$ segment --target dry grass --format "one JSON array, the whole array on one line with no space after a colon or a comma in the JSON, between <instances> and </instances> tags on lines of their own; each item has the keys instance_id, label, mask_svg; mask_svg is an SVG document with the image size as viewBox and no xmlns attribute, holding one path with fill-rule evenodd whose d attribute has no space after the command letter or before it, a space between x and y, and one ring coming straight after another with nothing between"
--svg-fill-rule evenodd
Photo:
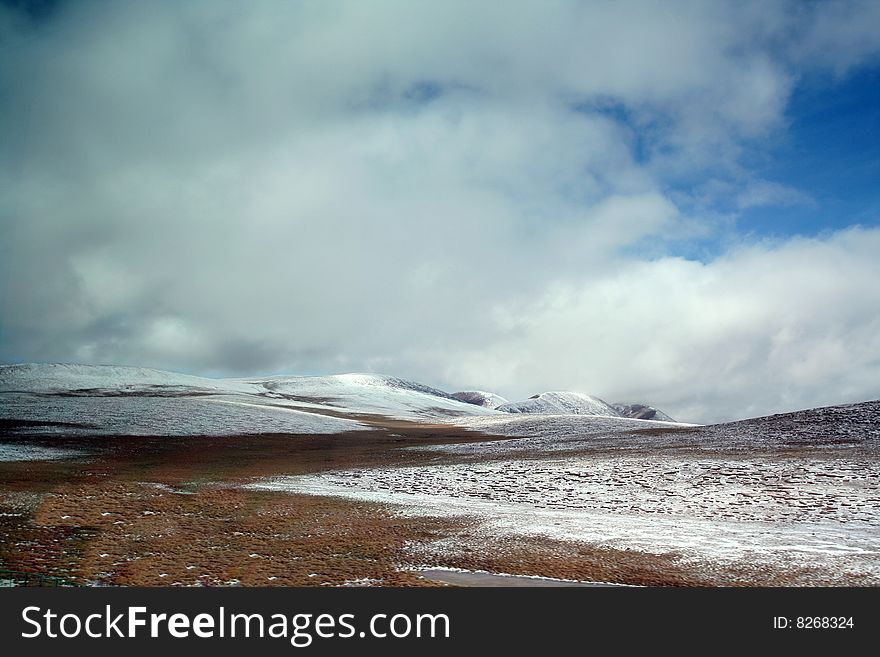
<instances>
[{"instance_id":1,"label":"dry grass","mask_svg":"<svg viewBox=\"0 0 880 657\"><path fill-rule=\"evenodd\" d=\"M367 464L414 463L432 456L394 448L424 442L471 439L444 428L433 428L409 438L361 432L354 436L255 436L236 438L156 439L93 439L87 446L99 452L90 462L0 462L0 563L11 570L61 577L75 582L123 585L340 585L360 582L404 586L432 585L411 572L401 571L399 565L407 560L406 546L435 541L455 526L451 521L399 517L380 506L336 499L247 490L229 484L272 474L305 472Z\"/></svg>"},{"instance_id":2,"label":"dry grass","mask_svg":"<svg viewBox=\"0 0 880 657\"><path fill-rule=\"evenodd\" d=\"M0 565L11 570L60 577L80 583L162 586L181 585L338 585L366 583L394 586L436 585L405 569L415 564L569 579L658 586L779 585L810 583L812 574L806 570L697 565L672 554L650 554L547 539L486 536L476 524L448 518L405 517L372 503L243 489L237 484L260 477L356 467L426 464L455 457L400 448L414 445L487 439L442 425L330 436L252 436L217 438L103 438L41 441L91 449L95 455L87 461L0 462Z\"/></svg>"}]
</instances>

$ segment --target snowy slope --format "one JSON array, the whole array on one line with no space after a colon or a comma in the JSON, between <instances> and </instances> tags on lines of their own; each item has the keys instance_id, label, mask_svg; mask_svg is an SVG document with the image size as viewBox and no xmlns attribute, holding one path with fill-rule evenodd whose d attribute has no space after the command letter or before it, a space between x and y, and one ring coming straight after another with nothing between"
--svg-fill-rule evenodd
<instances>
[{"instance_id":1,"label":"snowy slope","mask_svg":"<svg viewBox=\"0 0 880 657\"><path fill-rule=\"evenodd\" d=\"M447 393L418 383L390 376L374 374L344 374L340 375L305 377L276 377L254 382L263 387L269 394L292 403L307 404L319 404L346 414L359 415L376 415L417 421L434 420L452 417L493 414L494 411L457 400Z\"/></svg>"},{"instance_id":2,"label":"snowy slope","mask_svg":"<svg viewBox=\"0 0 880 657\"><path fill-rule=\"evenodd\" d=\"M0 365L0 392L23 392L88 396L200 396L224 394L254 396L254 403L284 405L308 412L325 410L334 415L373 415L415 421L432 421L444 418L491 415L498 411L506 413L556 415L597 415L671 421L665 414L645 405L610 405L595 397L575 392L546 392L523 401L511 402L493 393L481 391L464 391L451 394L419 383L387 375L358 373L323 376L281 376L241 379L214 379L146 368L71 364Z\"/></svg>"},{"instance_id":3,"label":"snowy slope","mask_svg":"<svg viewBox=\"0 0 880 657\"><path fill-rule=\"evenodd\" d=\"M511 415L626 417L637 405L616 408L593 396L571 392L546 392L521 402L509 402L490 392L468 391L452 394L412 381L379 374L345 374L326 376L281 376L241 379L215 379L144 368L91 365L28 364L0 366L0 419L19 419L91 425L95 431L120 432L129 431L180 434L252 433L271 431L310 433L319 432L334 433L363 425L345 425L371 417L420 422L436 422L454 419L511 417ZM131 402L96 401L100 398L122 398ZM667 418L656 412L651 419ZM506 427L518 432L526 427Z\"/></svg>"},{"instance_id":4,"label":"snowy slope","mask_svg":"<svg viewBox=\"0 0 880 657\"><path fill-rule=\"evenodd\" d=\"M638 431L660 429L669 431L692 429L695 425L596 415L524 414L511 413L480 417L459 418L449 421L457 426L490 436L504 436L514 439L510 440L436 446L429 449L451 453L495 456L520 452L535 452L544 453L583 450L607 442L613 446L637 444ZM623 437L623 444L618 440Z\"/></svg>"},{"instance_id":5,"label":"snowy slope","mask_svg":"<svg viewBox=\"0 0 880 657\"><path fill-rule=\"evenodd\" d=\"M162 392L184 391L239 392L252 393L258 391L256 387L240 381L207 378L146 368L96 365L62 364L22 364L18 365L0 365L0 391L55 392L87 391L94 394L107 393L119 394L129 392L135 393Z\"/></svg>"},{"instance_id":6,"label":"snowy slope","mask_svg":"<svg viewBox=\"0 0 880 657\"><path fill-rule=\"evenodd\" d=\"M604 448L617 449L651 448L658 449L686 447L690 449L751 452L800 447L853 449L871 453L880 453L880 400L812 409L706 426L628 418L594 416L517 414L455 419L455 425L489 435L512 437L516 440L443 446L428 448L452 453L494 455L522 452L545 453Z\"/></svg>"},{"instance_id":7,"label":"snowy slope","mask_svg":"<svg viewBox=\"0 0 880 657\"><path fill-rule=\"evenodd\" d=\"M21 426L8 429L3 433L22 435L135 435L162 436L213 436L273 433L294 434L333 434L370 428L355 421L254 402L250 395L155 396L127 395L100 395L94 396L11 392L0 394L0 420L34 422L42 424Z\"/></svg>"},{"instance_id":8,"label":"snowy slope","mask_svg":"<svg viewBox=\"0 0 880 657\"><path fill-rule=\"evenodd\" d=\"M510 413L558 415L595 415L619 417L620 413L615 408L598 398L585 394L573 392L545 392L522 401L506 403L498 407L497 410Z\"/></svg>"},{"instance_id":9,"label":"snowy slope","mask_svg":"<svg viewBox=\"0 0 880 657\"><path fill-rule=\"evenodd\" d=\"M799 447L805 446L822 447L834 446L863 449L872 452L880 452L880 400L816 408L700 427L681 434L704 448L742 449L746 450L776 448L780 446ZM682 436L673 433L668 436L668 440L680 440ZM874 478L880 485L880 473Z\"/></svg>"},{"instance_id":10,"label":"snowy slope","mask_svg":"<svg viewBox=\"0 0 880 657\"><path fill-rule=\"evenodd\" d=\"M0 366L0 420L25 422L16 431L20 433L67 433L167 435L228 435L258 433L337 433L369 427L361 421L369 416L424 422L433 422L454 417L491 414L496 412L459 401L444 392L413 382L384 375L352 374L318 377L272 377L261 379L212 379L143 368L83 365L29 364ZM34 421L49 424L33 425Z\"/></svg>"},{"instance_id":11,"label":"snowy slope","mask_svg":"<svg viewBox=\"0 0 880 657\"><path fill-rule=\"evenodd\" d=\"M451 397L463 402L487 408L494 409L510 401L494 393L482 391L461 391L452 393Z\"/></svg>"}]
</instances>

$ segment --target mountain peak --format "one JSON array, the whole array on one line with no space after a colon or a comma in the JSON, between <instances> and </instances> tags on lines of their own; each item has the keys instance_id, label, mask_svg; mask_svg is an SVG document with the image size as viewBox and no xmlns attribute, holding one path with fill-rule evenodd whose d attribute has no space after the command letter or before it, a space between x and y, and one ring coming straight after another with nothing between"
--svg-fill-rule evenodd
<instances>
[{"instance_id":1,"label":"mountain peak","mask_svg":"<svg viewBox=\"0 0 880 657\"><path fill-rule=\"evenodd\" d=\"M554 415L563 414L586 415L602 415L616 417L620 415L617 410L607 403L596 397L581 393L566 391L550 391L541 393L522 401L506 403L496 408L498 410L511 413L543 414Z\"/></svg>"},{"instance_id":2,"label":"mountain peak","mask_svg":"<svg viewBox=\"0 0 880 657\"><path fill-rule=\"evenodd\" d=\"M509 402L508 400L494 393L476 390L477 391L461 391L452 393L451 397L463 402L487 408L494 409Z\"/></svg>"},{"instance_id":3,"label":"mountain peak","mask_svg":"<svg viewBox=\"0 0 880 657\"><path fill-rule=\"evenodd\" d=\"M615 403L611 405L624 417L639 419L674 422L674 420L667 414L655 408L645 404L637 403L632 403L628 404L622 403Z\"/></svg>"}]
</instances>

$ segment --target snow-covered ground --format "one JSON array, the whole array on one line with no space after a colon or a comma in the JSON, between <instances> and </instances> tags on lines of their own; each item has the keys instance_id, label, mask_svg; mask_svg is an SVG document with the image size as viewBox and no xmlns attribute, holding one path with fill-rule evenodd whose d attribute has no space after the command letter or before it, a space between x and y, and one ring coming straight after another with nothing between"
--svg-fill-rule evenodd
<instances>
[{"instance_id":1,"label":"snow-covered ground","mask_svg":"<svg viewBox=\"0 0 880 657\"><path fill-rule=\"evenodd\" d=\"M410 512L427 515L457 515L479 517L487 534L540 535L622 549L678 553L686 558L733 561L756 559L775 562L790 560L800 565L827 565L839 557L858 558L860 569L880 580L880 473L859 460L683 458L679 456L608 455L593 458L508 460L434 466L356 470L291 477L279 477L252 484L255 488L348 498L397 505Z\"/></svg>"},{"instance_id":2,"label":"snow-covered ground","mask_svg":"<svg viewBox=\"0 0 880 657\"><path fill-rule=\"evenodd\" d=\"M0 462L20 461L51 460L57 460L75 458L87 455L85 451L74 449L55 447L33 445L21 443L0 443Z\"/></svg>"},{"instance_id":3,"label":"snow-covered ground","mask_svg":"<svg viewBox=\"0 0 880 657\"><path fill-rule=\"evenodd\" d=\"M877 421L880 401L820 409L708 427L684 427L668 423L577 416L473 419L459 422L492 434L529 435L513 440L419 449L440 449L453 457L453 462L419 466L360 469L301 476L280 476L253 483L254 488L350 498L388 504L415 514L467 516L479 519L487 534L537 535L655 553L672 552L691 560L848 570L880 585L880 428Z\"/></svg>"}]
</instances>

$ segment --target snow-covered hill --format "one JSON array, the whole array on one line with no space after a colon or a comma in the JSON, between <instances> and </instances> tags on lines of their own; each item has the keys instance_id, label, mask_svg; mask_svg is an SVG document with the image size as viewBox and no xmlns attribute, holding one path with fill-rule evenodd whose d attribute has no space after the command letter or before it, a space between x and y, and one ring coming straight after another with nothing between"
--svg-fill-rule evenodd
<instances>
[{"instance_id":1,"label":"snow-covered hill","mask_svg":"<svg viewBox=\"0 0 880 657\"><path fill-rule=\"evenodd\" d=\"M262 387L266 395L309 407L316 404L353 415L377 415L419 421L428 421L452 417L492 414L494 411L463 402L442 391L411 381L379 374L342 374L340 375L304 377L275 377L251 382Z\"/></svg>"},{"instance_id":2,"label":"snow-covered hill","mask_svg":"<svg viewBox=\"0 0 880 657\"><path fill-rule=\"evenodd\" d=\"M639 419L673 422L675 421L665 413L653 407L644 404L636 403L626 404L620 403L611 404L617 412L623 417Z\"/></svg>"},{"instance_id":3,"label":"snow-covered hill","mask_svg":"<svg viewBox=\"0 0 880 657\"><path fill-rule=\"evenodd\" d=\"M679 435L672 433L664 437L672 441L679 440L683 436L703 447L724 449L741 448L745 449L811 446L835 446L857 448L880 453L880 399L860 403L821 407L700 427ZM880 474L874 480L880 487Z\"/></svg>"},{"instance_id":4,"label":"snow-covered hill","mask_svg":"<svg viewBox=\"0 0 880 657\"><path fill-rule=\"evenodd\" d=\"M482 418L502 418L510 415L636 417L640 419L669 419L651 407L634 405L613 407L598 398L574 392L547 392L519 402L510 402L492 392L468 391L451 394L419 383L381 374L344 374L325 376L280 376L225 379L214 379L145 368L70 364L0 365L0 420L38 422L27 431L48 431L34 426L55 427L54 431L78 430L101 433L145 433L183 435L277 432L304 433L333 433L361 428L387 419L431 423Z\"/></svg>"},{"instance_id":5,"label":"snow-covered hill","mask_svg":"<svg viewBox=\"0 0 880 657\"><path fill-rule=\"evenodd\" d=\"M128 392L139 393L159 392L165 387L166 392L179 391L192 391L257 392L254 386L232 380L213 379L146 368L116 366L69 364L21 364L17 365L0 365L0 392L16 391L27 392L82 392L119 394Z\"/></svg>"},{"instance_id":6,"label":"snow-covered hill","mask_svg":"<svg viewBox=\"0 0 880 657\"><path fill-rule=\"evenodd\" d=\"M494 407L501 412L552 415L590 415L616 417L669 422L676 422L671 417L656 408L640 403L624 404L620 403L610 404L599 398L582 393L563 391L541 393L523 401L502 403Z\"/></svg>"},{"instance_id":7,"label":"snow-covered hill","mask_svg":"<svg viewBox=\"0 0 880 657\"><path fill-rule=\"evenodd\" d=\"M506 403L498 407L499 411L510 413L556 415L591 415L620 417L620 413L613 407L599 398L580 393L559 391L557 392L545 392L534 396L522 401Z\"/></svg>"},{"instance_id":8,"label":"snow-covered hill","mask_svg":"<svg viewBox=\"0 0 880 657\"><path fill-rule=\"evenodd\" d=\"M458 401L446 393L418 383L384 375L362 374L299 377L289 376L246 379L214 379L143 368L92 365L30 364L0 366L0 419L21 427L24 432L181 435L213 435L274 432L289 433L336 433L369 427L363 422L386 419L433 422L456 417L493 414L493 410Z\"/></svg>"},{"instance_id":9,"label":"snow-covered hill","mask_svg":"<svg viewBox=\"0 0 880 657\"><path fill-rule=\"evenodd\" d=\"M472 455L563 452L590 449L648 448L660 450L685 446L690 449L728 452L738 450L749 452L806 447L818 448L817 454L829 447L880 454L880 400L860 403L810 409L788 413L705 426L663 421L600 416L512 414L483 417L461 418L455 424L487 435L512 437L517 439L498 442L473 443L429 448L446 452Z\"/></svg>"},{"instance_id":10,"label":"snow-covered hill","mask_svg":"<svg viewBox=\"0 0 880 657\"><path fill-rule=\"evenodd\" d=\"M493 409L504 404L508 403L508 400L494 393L482 391L462 391L453 393L452 397L458 400L466 403Z\"/></svg>"}]
</instances>

